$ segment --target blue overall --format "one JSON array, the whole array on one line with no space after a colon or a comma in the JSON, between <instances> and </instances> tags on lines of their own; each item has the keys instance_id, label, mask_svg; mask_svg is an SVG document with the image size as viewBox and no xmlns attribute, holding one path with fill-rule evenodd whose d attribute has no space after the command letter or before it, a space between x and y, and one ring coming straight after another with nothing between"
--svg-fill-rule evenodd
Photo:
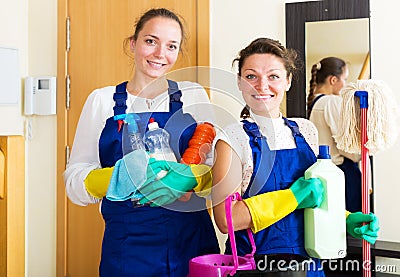
<instances>
[{"instance_id":1,"label":"blue overall","mask_svg":"<svg viewBox=\"0 0 400 277\"><path fill-rule=\"evenodd\" d=\"M362 184L361 177L361 172L357 163L343 156L344 160L343 163L337 166L344 172L345 178L345 196L346 210L353 212L361 211L362 205L361 189ZM312 109L315 104L324 94L321 94L314 99L308 111L308 118L311 114Z\"/></svg>"},{"instance_id":2,"label":"blue overall","mask_svg":"<svg viewBox=\"0 0 400 277\"><path fill-rule=\"evenodd\" d=\"M271 151L264 136L262 136L256 123L251 123L243 119L243 128L249 137L249 141L252 151L254 168L249 187L248 187L243 196L244 199L255 195L274 191L287 189L299 178L303 176L306 169L316 161L316 156L300 132L296 123L283 118L287 126L291 129L296 145L296 149L287 149ZM256 254L295 254L306 257L308 256L304 248L304 210L300 209L293 212L265 229L253 234L256 246ZM238 254L243 255L247 254L251 252L251 246L248 240L246 230L235 232ZM306 276L324 276L323 271L309 271ZM226 247L230 250L229 242ZM321 263L316 260L317 266Z\"/></svg>"},{"instance_id":3,"label":"blue overall","mask_svg":"<svg viewBox=\"0 0 400 277\"><path fill-rule=\"evenodd\" d=\"M361 192L362 188L361 173L358 164L349 159L345 157L343 163L337 166L344 172L345 178L345 196L346 210L350 212L356 212L361 211L362 207L362 201Z\"/></svg>"},{"instance_id":4,"label":"blue overall","mask_svg":"<svg viewBox=\"0 0 400 277\"><path fill-rule=\"evenodd\" d=\"M188 202L177 201L167 207L134 206L131 200L123 201L111 201L103 197L101 210L105 224L100 267L100 276L106 277L113 276L170 276L185 277L188 272L188 262L192 257L210 253L219 253L218 243L211 220L206 208L205 199L193 195ZM149 118L153 118L158 122L160 127L167 129L171 136L171 145L178 159L186 148L196 126L196 122L191 115L182 113L181 93L176 82L168 80L170 101L169 112L139 113L140 119L138 123L139 130L143 135L146 130ZM99 153L102 167L112 167L118 159L122 158L122 130L118 130L118 122L112 117L107 120L99 141ZM127 95L125 82L117 86L114 95L114 115L124 114L127 108L126 103ZM187 211L194 212L184 212L179 209Z\"/></svg>"}]
</instances>

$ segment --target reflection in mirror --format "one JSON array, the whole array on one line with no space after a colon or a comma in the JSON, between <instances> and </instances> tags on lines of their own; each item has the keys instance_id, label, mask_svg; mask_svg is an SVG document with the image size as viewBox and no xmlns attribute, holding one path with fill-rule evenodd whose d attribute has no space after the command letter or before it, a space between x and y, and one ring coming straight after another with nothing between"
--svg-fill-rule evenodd
<instances>
[{"instance_id":1,"label":"reflection in mirror","mask_svg":"<svg viewBox=\"0 0 400 277\"><path fill-rule=\"evenodd\" d=\"M362 18L360 19L338 20L329 21L309 22L305 23L305 50L306 92L309 92L309 81L311 78L311 67L323 58L332 56L340 58L348 64L349 74L347 82L355 82L359 79L369 79L369 18Z\"/></svg>"},{"instance_id":2,"label":"reflection in mirror","mask_svg":"<svg viewBox=\"0 0 400 277\"><path fill-rule=\"evenodd\" d=\"M342 27L335 27L331 30L316 34L318 38L312 45L320 49L325 50L333 41L337 43L345 32L352 31L350 35L351 39L350 43L343 44L342 51L353 46L351 45L360 40L358 36L364 35L361 40L368 42L364 45L369 45L369 21L370 15L369 0L320 0L316 1L294 2L285 4L286 25L286 47L296 49L305 64L304 68L299 72L298 77L292 81L292 86L286 96L286 117L306 117L306 83L309 82L309 78L306 79L306 74L309 74L310 68L306 66L308 62L313 63L318 61L306 59L306 25L311 23L316 25L320 22L332 22L332 25L344 21L348 21L364 19L366 23L366 32L362 32L354 31L353 27L346 26ZM364 67L363 75L369 75L369 64ZM366 59L367 51L362 54L364 55L363 61Z\"/></svg>"}]
</instances>

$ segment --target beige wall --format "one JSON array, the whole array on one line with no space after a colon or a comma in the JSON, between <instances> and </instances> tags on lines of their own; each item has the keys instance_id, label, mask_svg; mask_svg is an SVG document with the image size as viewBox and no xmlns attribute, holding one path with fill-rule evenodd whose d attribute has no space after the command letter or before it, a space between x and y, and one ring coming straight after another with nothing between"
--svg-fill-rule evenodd
<instances>
[{"instance_id":1,"label":"beige wall","mask_svg":"<svg viewBox=\"0 0 400 277\"><path fill-rule=\"evenodd\" d=\"M237 69L231 67L233 59L237 57L238 51L244 47L254 39L261 36L277 39L283 41L285 33L285 9L283 0L254 0L247 4L247 3L241 0L210 0L211 6L210 5L211 14L211 49L210 53L211 61L211 66L215 74L211 74L211 100L220 107L219 113L221 114L219 124L223 126L231 122L234 118L238 118L240 112L244 105L243 99L237 88L236 81L236 77Z\"/></svg>"},{"instance_id":2,"label":"beige wall","mask_svg":"<svg viewBox=\"0 0 400 277\"><path fill-rule=\"evenodd\" d=\"M400 8L400 2L393 0L371 0L371 50L372 76L377 79L384 80L393 91L399 104L400 102L400 86L398 74L398 66L400 62L399 49L400 41L400 37L393 34L400 26L398 19L398 12ZM376 212L380 219L382 228L381 229L380 236L385 240L400 242L400 228L396 219L400 212L400 203L399 199L400 191L399 180L398 180L400 149L400 139L398 139L396 145L389 149L378 153L375 158L376 204ZM400 120L398 126L400 126Z\"/></svg>"},{"instance_id":3,"label":"beige wall","mask_svg":"<svg viewBox=\"0 0 400 277\"><path fill-rule=\"evenodd\" d=\"M21 105L14 107L0 107L0 135L23 134L26 125L31 125L31 138L26 137L26 218L26 249L26 276L55 276L55 253L56 179L56 116L39 116L23 117ZM236 80L230 64L238 51L255 37L266 36L285 41L285 22L284 3L298 1L269 0L254 0L249 4L241 0L211 0L211 64L221 75ZM20 49L21 79L27 76L56 75L57 0L18 0L12 1L0 0L0 45ZM385 80L397 94L399 100L400 83L397 82L397 66L399 62L396 46L400 44L400 38L393 35L394 26L398 26L396 12L400 7L398 0L385 0L383 6L380 0L371 0L372 73L375 78ZM377 155L375 163L375 179L380 181L376 188L376 211L381 221L382 228L380 234L382 239L400 241L396 219L400 213L400 204L395 204L400 191L393 173L398 167L396 157L400 156L400 142L396 147ZM212 98L215 103L223 103L228 112L236 116L242 106L241 97L232 81L222 82L214 78L212 82L216 87L225 88L234 94L234 98L217 92L212 92ZM227 30L232 30L235 35L228 35Z\"/></svg>"},{"instance_id":4,"label":"beige wall","mask_svg":"<svg viewBox=\"0 0 400 277\"><path fill-rule=\"evenodd\" d=\"M56 115L51 116L32 116L26 117L26 124L30 126L32 132L26 135L28 156L26 160L27 164L26 204L27 210L27 237L27 276L56 276L56 153ZM29 15L28 38L28 76L56 76L57 72L57 0L29 0L28 11ZM46 253L46 255L37 255L40 253Z\"/></svg>"},{"instance_id":5,"label":"beige wall","mask_svg":"<svg viewBox=\"0 0 400 277\"><path fill-rule=\"evenodd\" d=\"M20 70L21 77L22 76L26 75L28 68L28 40L27 36L28 20L28 0L20 0L12 1L0 0L0 4L2 8L0 12L0 46L3 47L15 48L19 50ZM17 105L9 106L0 106L0 129L1 135L22 135L24 130L24 119L21 113L21 104Z\"/></svg>"},{"instance_id":6,"label":"beige wall","mask_svg":"<svg viewBox=\"0 0 400 277\"><path fill-rule=\"evenodd\" d=\"M55 276L55 256L56 242L55 237L56 223L56 196L55 192L56 184L55 178L56 174L56 116L36 116L24 117L23 112L23 94L21 90L21 101L19 105L6 107L0 105L0 135L25 135L26 155L26 276L34 277L49 276ZM12 1L0 0L0 46L19 49L22 90L25 76L56 75L56 20L57 12L56 8L57 0L18 0ZM29 136L25 132L29 127L31 131Z\"/></svg>"}]
</instances>

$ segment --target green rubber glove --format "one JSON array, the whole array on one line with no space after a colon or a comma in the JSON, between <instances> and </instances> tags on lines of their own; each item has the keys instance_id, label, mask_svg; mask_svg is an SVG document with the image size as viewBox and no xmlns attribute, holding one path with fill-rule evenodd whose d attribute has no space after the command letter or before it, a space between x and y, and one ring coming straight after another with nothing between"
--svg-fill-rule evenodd
<instances>
[{"instance_id":1,"label":"green rubber glove","mask_svg":"<svg viewBox=\"0 0 400 277\"><path fill-rule=\"evenodd\" d=\"M303 177L301 177L295 181L290 188L296 199L298 203L297 209L309 208L313 208L318 207L321 203L323 199L323 193L324 189L321 181L317 178L312 178L306 179Z\"/></svg>"},{"instance_id":2,"label":"green rubber glove","mask_svg":"<svg viewBox=\"0 0 400 277\"><path fill-rule=\"evenodd\" d=\"M379 221L375 214L371 213L369 214L365 214L361 212L354 212L356 213L351 213L347 216L346 221L346 228L348 233L355 238L363 239L367 241L373 245L376 241L378 236L378 232L380 228L379 225ZM364 225L363 223L368 223Z\"/></svg>"},{"instance_id":3,"label":"green rubber glove","mask_svg":"<svg viewBox=\"0 0 400 277\"><path fill-rule=\"evenodd\" d=\"M196 186L211 183L211 171L209 167L205 165L188 165L169 161L149 159L149 167L155 172L159 172L160 170L167 171L166 175L160 179L145 184L138 190L145 196L139 201L141 205L151 201L151 206L160 206L173 203L187 192L195 188Z\"/></svg>"}]
</instances>

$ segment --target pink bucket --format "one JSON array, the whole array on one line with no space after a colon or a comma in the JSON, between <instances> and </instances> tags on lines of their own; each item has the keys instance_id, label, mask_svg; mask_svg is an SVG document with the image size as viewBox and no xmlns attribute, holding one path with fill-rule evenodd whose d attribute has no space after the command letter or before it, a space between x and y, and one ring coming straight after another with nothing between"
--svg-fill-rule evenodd
<instances>
[{"instance_id":1,"label":"pink bucket","mask_svg":"<svg viewBox=\"0 0 400 277\"><path fill-rule=\"evenodd\" d=\"M216 254L211 254L195 257L189 261L189 272L188 277L220 277L233 276L237 270L252 270L256 269L254 258L254 255L256 248L251 230L247 229L248 236L252 246L252 253L248 254L243 257L237 256L237 252L232 219L231 204L233 200L243 200L237 191L236 193L228 197L225 202L225 206L228 228L228 233L230 240L232 252L232 255Z\"/></svg>"}]
</instances>

